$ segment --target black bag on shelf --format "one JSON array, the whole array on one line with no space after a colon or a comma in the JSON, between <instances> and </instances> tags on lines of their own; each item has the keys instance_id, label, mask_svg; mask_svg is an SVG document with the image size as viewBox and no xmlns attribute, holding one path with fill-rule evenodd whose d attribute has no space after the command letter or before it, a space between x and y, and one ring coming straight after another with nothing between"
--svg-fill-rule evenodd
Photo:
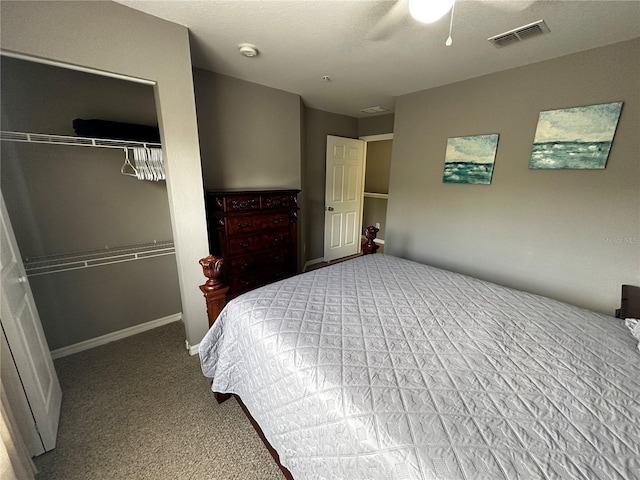
<instances>
[{"instance_id":1,"label":"black bag on shelf","mask_svg":"<svg viewBox=\"0 0 640 480\"><path fill-rule=\"evenodd\" d=\"M125 140L159 143L160 139L159 128L151 126L125 123L94 119L85 120L83 119L73 119L73 127L76 135L83 137L112 139Z\"/></svg>"}]
</instances>

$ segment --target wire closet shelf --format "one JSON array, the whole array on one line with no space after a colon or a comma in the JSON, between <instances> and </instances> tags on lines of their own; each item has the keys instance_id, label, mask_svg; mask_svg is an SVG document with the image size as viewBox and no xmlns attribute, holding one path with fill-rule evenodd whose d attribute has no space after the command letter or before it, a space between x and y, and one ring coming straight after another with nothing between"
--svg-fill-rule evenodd
<instances>
[{"instance_id":1,"label":"wire closet shelf","mask_svg":"<svg viewBox=\"0 0 640 480\"><path fill-rule=\"evenodd\" d=\"M108 148L116 148L118 149L140 147L145 148L162 148L160 143L126 140L108 139L94 138L36 133L0 131L0 140L28 143L53 144L60 145L82 146Z\"/></svg>"},{"instance_id":2,"label":"wire closet shelf","mask_svg":"<svg viewBox=\"0 0 640 480\"><path fill-rule=\"evenodd\" d=\"M175 254L175 245L170 239L165 241L155 241L150 243L100 249L41 256L24 259L25 271L29 277L48 274L125 262Z\"/></svg>"},{"instance_id":3,"label":"wire closet shelf","mask_svg":"<svg viewBox=\"0 0 640 480\"><path fill-rule=\"evenodd\" d=\"M150 243L93 250L60 254L48 255L24 259L25 270L28 276L34 276L111 264L175 254L175 247L172 241L154 241ZM48 134L6 131L0 131L0 140L27 143L48 144L107 148L124 150L140 148L149 149L161 149L161 143L126 140L94 138Z\"/></svg>"}]
</instances>

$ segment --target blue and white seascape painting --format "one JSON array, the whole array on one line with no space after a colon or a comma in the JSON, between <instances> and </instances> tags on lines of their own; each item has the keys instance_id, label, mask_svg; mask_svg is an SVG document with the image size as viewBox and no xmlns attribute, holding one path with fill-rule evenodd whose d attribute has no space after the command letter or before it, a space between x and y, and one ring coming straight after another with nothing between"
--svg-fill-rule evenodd
<instances>
[{"instance_id":1,"label":"blue and white seascape painting","mask_svg":"<svg viewBox=\"0 0 640 480\"><path fill-rule=\"evenodd\" d=\"M449 138L447 142L443 179L444 183L490 184L492 177L499 135L495 134Z\"/></svg>"},{"instance_id":2,"label":"blue and white seascape painting","mask_svg":"<svg viewBox=\"0 0 640 480\"><path fill-rule=\"evenodd\" d=\"M611 103L558 110L540 112L531 156L529 164L529 169L604 169L606 165L622 106L622 102Z\"/></svg>"}]
</instances>

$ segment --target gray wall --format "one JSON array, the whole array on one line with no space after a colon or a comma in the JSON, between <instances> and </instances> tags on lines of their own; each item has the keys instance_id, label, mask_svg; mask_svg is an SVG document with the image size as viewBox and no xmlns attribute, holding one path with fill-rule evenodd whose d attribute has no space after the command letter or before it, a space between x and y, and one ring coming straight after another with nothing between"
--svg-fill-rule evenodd
<instances>
[{"instance_id":1,"label":"gray wall","mask_svg":"<svg viewBox=\"0 0 640 480\"><path fill-rule=\"evenodd\" d=\"M200 69L194 69L194 82L204 183L206 189L287 188L301 188L301 103L298 95Z\"/></svg>"},{"instance_id":2,"label":"gray wall","mask_svg":"<svg viewBox=\"0 0 640 480\"><path fill-rule=\"evenodd\" d=\"M621 283L640 284L640 143L640 38L630 41L471 80L399 97L397 101L385 247L387 253L410 258L611 314L618 305ZM539 111L602 103L623 100L624 105L606 170L529 170L528 165ZM442 173L447 137L500 133L492 185L442 184Z\"/></svg>"},{"instance_id":3,"label":"gray wall","mask_svg":"<svg viewBox=\"0 0 640 480\"><path fill-rule=\"evenodd\" d=\"M180 303L175 256L169 255L160 257L37 276L29 278L49 348L53 350L124 329L149 321L163 318L180 312Z\"/></svg>"},{"instance_id":4,"label":"gray wall","mask_svg":"<svg viewBox=\"0 0 640 480\"><path fill-rule=\"evenodd\" d=\"M202 176L196 119L188 30L183 27L111 2L62 1L58 2L22 2L2 1L1 6L1 43L4 51L65 64L153 82L167 174L167 186L173 236L176 247L176 259L183 316L188 343L198 344L208 327L203 298L198 286L203 283L202 271L198 261L208 252L204 202L202 192Z\"/></svg>"},{"instance_id":5,"label":"gray wall","mask_svg":"<svg viewBox=\"0 0 640 480\"><path fill-rule=\"evenodd\" d=\"M23 258L139 244L172 239L166 183L140 181L119 173L125 157L122 150L67 146L3 142L0 178L3 193ZM29 277L50 349L55 349L181 312L175 256L167 256L122 264ZM154 94L151 86L10 58L2 57L1 81L2 130L73 135L72 120L76 118L94 118L151 125L157 124Z\"/></svg>"},{"instance_id":6,"label":"gray wall","mask_svg":"<svg viewBox=\"0 0 640 480\"><path fill-rule=\"evenodd\" d=\"M366 155L367 155L364 192L381 193L388 193L389 187L389 179L393 140L383 140L368 142Z\"/></svg>"},{"instance_id":7,"label":"gray wall","mask_svg":"<svg viewBox=\"0 0 640 480\"><path fill-rule=\"evenodd\" d=\"M331 135L354 138L358 136L358 119L351 117L310 108L305 108L305 126L304 139L305 153L304 157L302 197L304 206L302 213L303 235L301 249L305 261L321 258L324 254L324 208L326 165L326 135Z\"/></svg>"},{"instance_id":8,"label":"gray wall","mask_svg":"<svg viewBox=\"0 0 640 480\"><path fill-rule=\"evenodd\" d=\"M379 115L371 117L363 117L358 119L358 137L363 136L393 133L394 131L394 124L395 114L386 114L384 115Z\"/></svg>"}]
</instances>

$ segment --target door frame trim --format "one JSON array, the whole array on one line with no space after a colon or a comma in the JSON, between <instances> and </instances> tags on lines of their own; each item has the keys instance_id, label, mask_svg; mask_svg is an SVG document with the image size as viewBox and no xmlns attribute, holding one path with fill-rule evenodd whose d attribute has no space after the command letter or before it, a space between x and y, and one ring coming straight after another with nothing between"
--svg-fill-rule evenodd
<instances>
[{"instance_id":1,"label":"door frame trim","mask_svg":"<svg viewBox=\"0 0 640 480\"><path fill-rule=\"evenodd\" d=\"M392 133L388 133L386 134L382 134L363 136L357 137L361 140L365 141L365 143L371 141L393 140L394 134Z\"/></svg>"}]
</instances>

